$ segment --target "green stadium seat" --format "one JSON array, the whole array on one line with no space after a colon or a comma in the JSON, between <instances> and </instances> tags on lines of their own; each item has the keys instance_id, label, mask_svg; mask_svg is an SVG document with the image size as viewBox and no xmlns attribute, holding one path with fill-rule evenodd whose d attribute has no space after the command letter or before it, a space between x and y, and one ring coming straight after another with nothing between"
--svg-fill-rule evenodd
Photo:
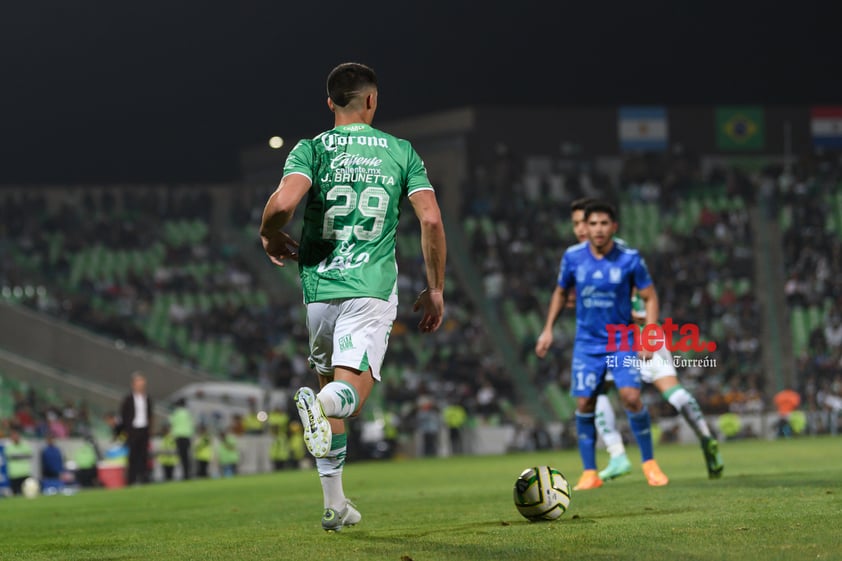
<instances>
[{"instance_id":1,"label":"green stadium seat","mask_svg":"<svg viewBox=\"0 0 842 561\"><path fill-rule=\"evenodd\" d=\"M472 216L467 216L462 222L463 226L463 230L465 234L466 239L471 240L476 229L477 227L477 222L476 218Z\"/></svg>"},{"instance_id":2,"label":"green stadium seat","mask_svg":"<svg viewBox=\"0 0 842 561\"><path fill-rule=\"evenodd\" d=\"M823 308L817 305L813 305L808 308L808 318L809 332L811 332L817 328L823 327L825 323L824 312Z\"/></svg>"},{"instance_id":3,"label":"green stadium seat","mask_svg":"<svg viewBox=\"0 0 842 561\"><path fill-rule=\"evenodd\" d=\"M725 337L725 331L723 322L721 318L717 317L711 321L710 331L711 339L715 341L723 341Z\"/></svg>"},{"instance_id":4,"label":"green stadium seat","mask_svg":"<svg viewBox=\"0 0 842 561\"><path fill-rule=\"evenodd\" d=\"M49 236L48 261L51 265L55 265L60 257L62 251L64 240L64 234L61 232L57 232L53 235Z\"/></svg>"},{"instance_id":5,"label":"green stadium seat","mask_svg":"<svg viewBox=\"0 0 842 561\"><path fill-rule=\"evenodd\" d=\"M488 216L484 216L480 218L480 224L482 232L484 236L489 237L494 235L495 231L495 226L492 220Z\"/></svg>"},{"instance_id":6,"label":"green stadium seat","mask_svg":"<svg viewBox=\"0 0 842 561\"><path fill-rule=\"evenodd\" d=\"M805 312L803 308L799 306L794 306L791 310L791 331L793 339L793 350L798 355L802 354L806 350L809 337L809 331L808 320Z\"/></svg>"},{"instance_id":7,"label":"green stadium seat","mask_svg":"<svg viewBox=\"0 0 842 561\"><path fill-rule=\"evenodd\" d=\"M513 302L507 300L503 302L502 307L505 320L509 326L517 342L519 343L524 340L527 335L528 328Z\"/></svg>"},{"instance_id":8,"label":"green stadium seat","mask_svg":"<svg viewBox=\"0 0 842 561\"><path fill-rule=\"evenodd\" d=\"M502 414L505 419L512 419L516 417L516 412L514 407L510 400L504 397L500 397L497 401L498 406Z\"/></svg>"},{"instance_id":9,"label":"green stadium seat","mask_svg":"<svg viewBox=\"0 0 842 561\"><path fill-rule=\"evenodd\" d=\"M176 348L179 353L186 354L187 347L189 342L189 334L187 328L184 326L176 326L173 330L173 336L172 338Z\"/></svg>"},{"instance_id":10,"label":"green stadium seat","mask_svg":"<svg viewBox=\"0 0 842 561\"><path fill-rule=\"evenodd\" d=\"M723 291L724 287L723 282L717 279L715 279L708 282L707 287L708 292L713 299L713 300L718 301Z\"/></svg>"},{"instance_id":11,"label":"green stadium seat","mask_svg":"<svg viewBox=\"0 0 842 561\"><path fill-rule=\"evenodd\" d=\"M551 410L554 413L557 420L564 421L571 419L575 411L575 401L567 394L565 394L557 383L554 382L547 385L544 391L544 395Z\"/></svg>"},{"instance_id":12,"label":"green stadium seat","mask_svg":"<svg viewBox=\"0 0 842 561\"><path fill-rule=\"evenodd\" d=\"M738 297L744 296L750 292L752 287L752 282L750 278L746 277L742 277L737 280L735 286L735 291Z\"/></svg>"},{"instance_id":13,"label":"green stadium seat","mask_svg":"<svg viewBox=\"0 0 842 561\"><path fill-rule=\"evenodd\" d=\"M213 306L213 302L208 293L202 292L197 294L196 299L197 309L203 313L208 312Z\"/></svg>"},{"instance_id":14,"label":"green stadium seat","mask_svg":"<svg viewBox=\"0 0 842 561\"><path fill-rule=\"evenodd\" d=\"M792 208L789 206L783 206L779 213L779 223L782 230L783 231L789 230L792 224Z\"/></svg>"},{"instance_id":15,"label":"green stadium seat","mask_svg":"<svg viewBox=\"0 0 842 561\"><path fill-rule=\"evenodd\" d=\"M264 290L258 290L253 293L255 300L255 305L260 308L264 308L268 307L269 303L269 299L268 294Z\"/></svg>"}]
</instances>

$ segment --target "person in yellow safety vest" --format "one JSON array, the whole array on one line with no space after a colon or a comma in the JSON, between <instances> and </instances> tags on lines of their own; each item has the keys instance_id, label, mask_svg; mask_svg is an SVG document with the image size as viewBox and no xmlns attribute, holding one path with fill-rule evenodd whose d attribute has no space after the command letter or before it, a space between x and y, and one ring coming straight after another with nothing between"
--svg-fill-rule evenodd
<instances>
[{"instance_id":1,"label":"person in yellow safety vest","mask_svg":"<svg viewBox=\"0 0 842 561\"><path fill-rule=\"evenodd\" d=\"M240 458L239 451L237 445L237 440L233 433L224 430L220 430L218 436L219 440L218 453L218 459L222 476L225 477L231 477L237 474L237 470Z\"/></svg>"},{"instance_id":2,"label":"person in yellow safety vest","mask_svg":"<svg viewBox=\"0 0 842 561\"><path fill-rule=\"evenodd\" d=\"M271 432L276 426L280 432L286 434L288 430L289 416L279 405L275 405L274 409L269 413L268 424ZM272 434L276 434L273 431Z\"/></svg>"},{"instance_id":3,"label":"person in yellow safety vest","mask_svg":"<svg viewBox=\"0 0 842 561\"><path fill-rule=\"evenodd\" d=\"M5 446L6 465L10 488L13 494L20 496L23 482L32 475L32 468L33 450L29 443L21 439L20 434L17 429L12 429L9 442Z\"/></svg>"},{"instance_id":4,"label":"person in yellow safety vest","mask_svg":"<svg viewBox=\"0 0 842 561\"><path fill-rule=\"evenodd\" d=\"M296 421L290 422L289 431L289 439L291 455L291 459L294 463L296 467L300 467L302 462L305 457L305 443L303 437L303 428L300 422Z\"/></svg>"},{"instance_id":5,"label":"person in yellow safety vest","mask_svg":"<svg viewBox=\"0 0 842 561\"><path fill-rule=\"evenodd\" d=\"M388 447L388 450L386 454L387 457L393 457L397 452L399 433L399 417L394 412L388 411L383 418L383 437Z\"/></svg>"},{"instance_id":6,"label":"person in yellow safety vest","mask_svg":"<svg viewBox=\"0 0 842 561\"><path fill-rule=\"evenodd\" d=\"M193 447L194 453L194 457L197 463L197 477L201 478L205 478L209 476L209 466L213 459L213 453L212 438L208 432L206 427L203 425L199 427L198 435Z\"/></svg>"},{"instance_id":7,"label":"person in yellow safety vest","mask_svg":"<svg viewBox=\"0 0 842 561\"><path fill-rule=\"evenodd\" d=\"M278 425L270 425L273 438L270 448L269 455L273 465L274 470L278 471L290 467L291 451L290 440L286 425L282 431Z\"/></svg>"},{"instance_id":8,"label":"person in yellow safety vest","mask_svg":"<svg viewBox=\"0 0 842 561\"><path fill-rule=\"evenodd\" d=\"M243 426L246 434L262 434L264 429L263 423L260 419L255 400L251 399L249 401L250 410L243 420Z\"/></svg>"},{"instance_id":9,"label":"person in yellow safety vest","mask_svg":"<svg viewBox=\"0 0 842 561\"><path fill-rule=\"evenodd\" d=\"M165 481L172 481L175 468L179 461L179 457L177 451L176 439L170 426L167 426L160 442L159 448L156 453L157 460L163 471Z\"/></svg>"},{"instance_id":10,"label":"person in yellow safety vest","mask_svg":"<svg viewBox=\"0 0 842 561\"><path fill-rule=\"evenodd\" d=\"M170 414L169 419L176 448L182 469L182 479L186 480L190 478L192 474L191 457L190 453L191 443L195 435L194 420L191 412L187 407L185 398L181 398L174 403L174 408Z\"/></svg>"},{"instance_id":11,"label":"person in yellow safety vest","mask_svg":"<svg viewBox=\"0 0 842 561\"><path fill-rule=\"evenodd\" d=\"M457 403L451 403L444 408L443 415L444 421L448 428L451 448L451 454L459 454L463 453L463 449L462 430L467 420L467 413L463 406Z\"/></svg>"},{"instance_id":12,"label":"person in yellow safety vest","mask_svg":"<svg viewBox=\"0 0 842 561\"><path fill-rule=\"evenodd\" d=\"M76 466L75 478L80 487L94 487L97 483L97 471L96 467L98 458L98 452L91 437L86 437L82 444L78 447L74 453L74 459Z\"/></svg>"}]
</instances>

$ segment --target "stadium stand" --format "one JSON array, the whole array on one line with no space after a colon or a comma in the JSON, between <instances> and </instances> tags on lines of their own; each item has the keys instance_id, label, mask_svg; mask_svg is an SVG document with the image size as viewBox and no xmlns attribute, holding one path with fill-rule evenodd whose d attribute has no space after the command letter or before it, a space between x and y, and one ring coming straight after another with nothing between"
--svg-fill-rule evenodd
<instances>
[{"instance_id":1,"label":"stadium stand","mask_svg":"<svg viewBox=\"0 0 842 561\"><path fill-rule=\"evenodd\" d=\"M447 283L447 317L442 331L424 338L414 330L413 298L424 285L417 226L406 216L398 232L400 304L382 384L372 397L371 417L396 416L403 432L411 432L420 400L433 398L441 408L455 400L465 406L476 424L517 423L523 416L521 397L536 389L542 400L528 414L546 410L550 421L569 420L573 407L568 395L570 353L575 327L571 313L558 323L557 349L542 362L533 353L563 249L573 242L568 203L581 196L605 197L618 203L621 236L643 252L659 290L662 317L699 325L703 337L718 343L715 368L683 368L681 378L709 414L769 411L771 388L761 358L765 308L759 298L759 256L775 251L776 240L756 237L757 221L771 218L780 225L787 324L797 362L798 389L812 413L809 430L820 433L836 427L829 417L842 393L842 274L842 166L832 161L798 164L792 172L774 166L750 174L676 155L627 155L613 168L575 157L519 156L503 146L479 161L460 199L465 205L447 224L455 252ZM177 363L224 380L244 380L291 390L309 381L306 334L296 271L273 269L264 258L254 231L269 191L262 185L226 207L205 188L185 186L148 186L117 189L75 188L74 203L33 190L0 198L0 297L129 345L157 350ZM8 397L18 389L0 393L0 419L14 417L19 404ZM644 395L651 409L662 417L675 414L651 389ZM500 332L520 367L512 372L500 358Z\"/></svg>"},{"instance_id":2,"label":"stadium stand","mask_svg":"<svg viewBox=\"0 0 842 561\"><path fill-rule=\"evenodd\" d=\"M770 201L769 212L776 214L783 229L783 257L787 277L784 287L790 322L790 333L796 358L798 388L807 412L807 430L813 433L838 432L840 409L842 405L842 280L842 163L824 158L800 161L790 169L775 168L768 170L763 179L763 185Z\"/></svg>"},{"instance_id":3,"label":"stadium stand","mask_svg":"<svg viewBox=\"0 0 842 561\"><path fill-rule=\"evenodd\" d=\"M506 184L495 187L486 170L500 167L494 159L477 170L474 180L478 198L463 210L463 229L485 279L486 297L498 306L529 373L529 382L540 387L548 405L560 419L569 416L572 405L559 389L568 387L571 343L576 328L570 313L557 325L560 351L540 362L533 353L534 341L543 326L544 316L563 250L575 241L569 217L569 203L582 196L606 198L618 202L620 236L643 252L659 291L662 317L671 317L678 323L698 323L703 338L719 342L716 369L689 368L682 373L683 382L695 393L710 414L758 406L760 391L759 311L753 291L752 235L746 200L750 191L747 178L733 172L711 171L707 178L686 158L626 157L616 183L587 162L531 156L509 165L515 171ZM651 389L646 395L651 407L663 415L675 414Z\"/></svg>"},{"instance_id":4,"label":"stadium stand","mask_svg":"<svg viewBox=\"0 0 842 561\"><path fill-rule=\"evenodd\" d=\"M63 398L51 387L37 388L27 382L14 379L0 371L0 438L7 437L12 426L16 426L25 436L42 438L49 434L57 438L80 437L94 436L105 439L111 436L111 429L107 423L107 412L82 400L72 400Z\"/></svg>"},{"instance_id":5,"label":"stadium stand","mask_svg":"<svg viewBox=\"0 0 842 561\"><path fill-rule=\"evenodd\" d=\"M307 341L296 271L292 268L267 277L254 267L273 269L263 255L254 231L268 191L256 195L252 206L232 205L228 227L239 235L223 241L212 229L214 199L204 190L191 187L153 188L125 190L114 196L107 191L79 189L82 205L57 203L38 193L4 198L0 207L5 227L0 249L5 258L0 266L0 296L7 302L23 305L129 345L156 350L177 363L213 375L216 379L249 381L292 390L312 380L306 363ZM509 376L497 367L481 320L455 278L448 278L448 314L444 328L432 337L422 337L413 326L419 321L412 309L414 297L425 286L417 227L407 216L398 233L400 307L391 338L387 382L373 397L372 416L397 415L404 430L411 432L419 396L435 398L443 406L456 400L466 407L475 422L499 424L510 404L505 398L483 405L476 403L480 388L491 383L497 396L511 395Z\"/></svg>"}]
</instances>

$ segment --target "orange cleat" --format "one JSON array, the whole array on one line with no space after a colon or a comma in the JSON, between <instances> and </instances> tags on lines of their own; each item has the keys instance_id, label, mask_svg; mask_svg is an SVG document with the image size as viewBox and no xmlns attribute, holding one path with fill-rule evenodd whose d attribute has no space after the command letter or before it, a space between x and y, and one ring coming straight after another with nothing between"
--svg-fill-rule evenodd
<instances>
[{"instance_id":1,"label":"orange cleat","mask_svg":"<svg viewBox=\"0 0 842 561\"><path fill-rule=\"evenodd\" d=\"M573 490L586 490L600 488L603 484L603 480L599 476L597 470L585 470Z\"/></svg>"},{"instance_id":2,"label":"orange cleat","mask_svg":"<svg viewBox=\"0 0 842 561\"><path fill-rule=\"evenodd\" d=\"M650 486L664 486L668 484L669 480L667 476L662 471L655 460L651 459L643 463L642 468L645 475Z\"/></svg>"}]
</instances>

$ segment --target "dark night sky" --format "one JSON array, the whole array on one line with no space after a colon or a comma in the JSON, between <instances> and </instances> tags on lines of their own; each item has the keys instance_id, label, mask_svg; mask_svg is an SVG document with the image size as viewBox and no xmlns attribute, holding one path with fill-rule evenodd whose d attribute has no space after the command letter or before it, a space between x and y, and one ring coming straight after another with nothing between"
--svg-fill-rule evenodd
<instances>
[{"instance_id":1,"label":"dark night sky","mask_svg":"<svg viewBox=\"0 0 842 561\"><path fill-rule=\"evenodd\" d=\"M459 2L259 2L157 2L34 0L0 8L0 115L0 183L78 183L124 181L211 181L237 178L239 149L277 134L293 139L314 134L333 124L324 104L324 78L339 61L356 60L372 65L379 74L381 93L378 122L474 103L553 104L683 103L842 103L842 40L830 2L797 2L790 9L767 13L771 3L738 8L711 8L713 2L486 2L467 9Z\"/></svg>"}]
</instances>

